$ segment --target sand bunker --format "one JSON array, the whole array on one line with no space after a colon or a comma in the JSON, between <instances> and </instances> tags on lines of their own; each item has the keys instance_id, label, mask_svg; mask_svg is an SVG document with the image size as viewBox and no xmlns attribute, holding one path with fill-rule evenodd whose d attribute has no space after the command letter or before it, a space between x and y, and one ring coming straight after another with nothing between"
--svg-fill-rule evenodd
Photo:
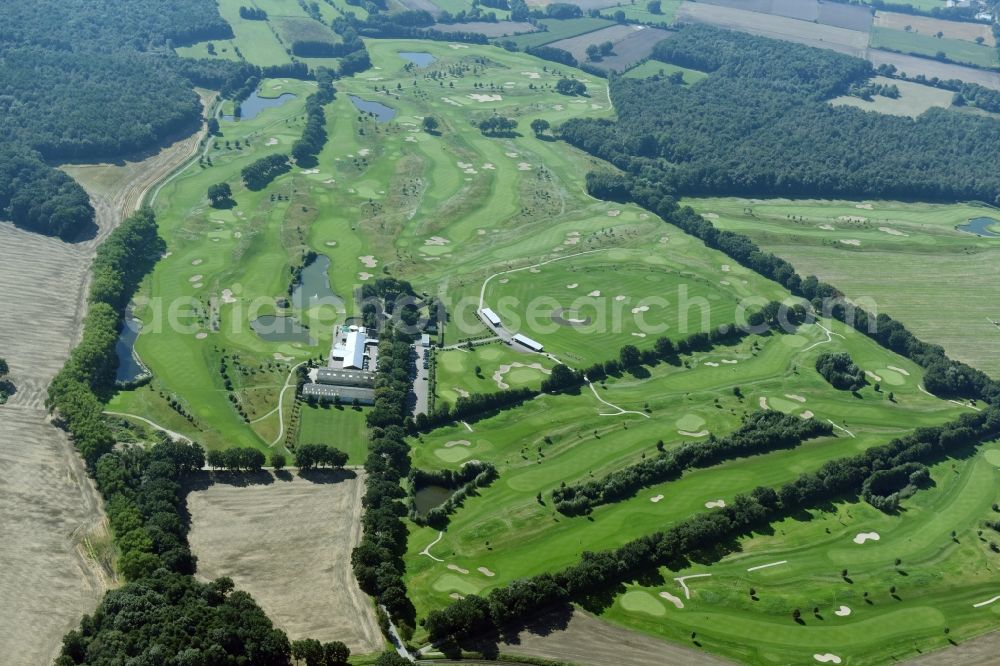
<instances>
[{"instance_id":1,"label":"sand bunker","mask_svg":"<svg viewBox=\"0 0 1000 666\"><path fill-rule=\"evenodd\" d=\"M372 151L368 148L363 148L358 150L357 155L361 157L365 157L369 155Z\"/></svg>"},{"instance_id":2,"label":"sand bunker","mask_svg":"<svg viewBox=\"0 0 1000 666\"><path fill-rule=\"evenodd\" d=\"M648 335L645 333L638 332L635 332L631 333L632 336L642 338L644 338Z\"/></svg>"},{"instance_id":3,"label":"sand bunker","mask_svg":"<svg viewBox=\"0 0 1000 666\"><path fill-rule=\"evenodd\" d=\"M366 256L359 256L358 259L365 267L370 268L375 268L378 263L376 259L371 254Z\"/></svg>"},{"instance_id":4,"label":"sand bunker","mask_svg":"<svg viewBox=\"0 0 1000 666\"><path fill-rule=\"evenodd\" d=\"M869 203L864 203L862 204L857 204L856 203L855 208L867 210L873 210L873 205Z\"/></svg>"},{"instance_id":5,"label":"sand bunker","mask_svg":"<svg viewBox=\"0 0 1000 666\"><path fill-rule=\"evenodd\" d=\"M760 397L758 402L759 404L760 409L764 410L768 410L769 408L768 402L766 397Z\"/></svg>"},{"instance_id":6,"label":"sand bunker","mask_svg":"<svg viewBox=\"0 0 1000 666\"><path fill-rule=\"evenodd\" d=\"M292 356L287 356L276 351L273 355L274 359L280 361L285 362L289 362L294 360Z\"/></svg>"},{"instance_id":7,"label":"sand bunker","mask_svg":"<svg viewBox=\"0 0 1000 666\"><path fill-rule=\"evenodd\" d=\"M649 306L644 305L642 306L638 306L634 308L631 309L632 314L636 314L644 312L646 312L650 309Z\"/></svg>"},{"instance_id":8,"label":"sand bunker","mask_svg":"<svg viewBox=\"0 0 1000 666\"><path fill-rule=\"evenodd\" d=\"M208 334L205 332L200 332L195 335L196 339L200 340L204 339L208 337Z\"/></svg>"},{"instance_id":9,"label":"sand bunker","mask_svg":"<svg viewBox=\"0 0 1000 666\"><path fill-rule=\"evenodd\" d=\"M683 609L684 607L683 601L678 597L668 592L664 591L659 593L660 597L665 599L673 604L677 609Z\"/></svg>"},{"instance_id":10,"label":"sand bunker","mask_svg":"<svg viewBox=\"0 0 1000 666\"><path fill-rule=\"evenodd\" d=\"M199 259L194 259L191 263L191 265L196 266L197 266L203 263L203 259L197 258Z\"/></svg>"},{"instance_id":11,"label":"sand bunker","mask_svg":"<svg viewBox=\"0 0 1000 666\"><path fill-rule=\"evenodd\" d=\"M855 239L840 239L839 242L846 245L855 246L860 246L862 241Z\"/></svg>"},{"instance_id":12,"label":"sand bunker","mask_svg":"<svg viewBox=\"0 0 1000 666\"><path fill-rule=\"evenodd\" d=\"M720 285L726 286L730 286L731 283L729 281L725 280L720 280Z\"/></svg>"},{"instance_id":13,"label":"sand bunker","mask_svg":"<svg viewBox=\"0 0 1000 666\"><path fill-rule=\"evenodd\" d=\"M806 398L802 396L795 394L785 394L786 398L802 403L806 402Z\"/></svg>"},{"instance_id":14,"label":"sand bunker","mask_svg":"<svg viewBox=\"0 0 1000 666\"><path fill-rule=\"evenodd\" d=\"M598 290L594 290L589 293L588 296L595 297L600 297L602 293Z\"/></svg>"},{"instance_id":15,"label":"sand bunker","mask_svg":"<svg viewBox=\"0 0 1000 666\"><path fill-rule=\"evenodd\" d=\"M837 219L842 221L863 223L868 221L868 218L860 216L855 216L845 215L843 216L839 216Z\"/></svg>"},{"instance_id":16,"label":"sand bunker","mask_svg":"<svg viewBox=\"0 0 1000 666\"><path fill-rule=\"evenodd\" d=\"M707 212L709 213L703 213L702 216L707 219L719 219L719 215L717 213L711 212Z\"/></svg>"},{"instance_id":17,"label":"sand bunker","mask_svg":"<svg viewBox=\"0 0 1000 666\"><path fill-rule=\"evenodd\" d=\"M579 244L581 239L581 235L579 231L575 231L567 234L566 238L563 242L563 245L574 245Z\"/></svg>"},{"instance_id":18,"label":"sand bunker","mask_svg":"<svg viewBox=\"0 0 1000 666\"><path fill-rule=\"evenodd\" d=\"M515 158L519 157L519 153L515 152L506 152L505 154L506 156L511 158Z\"/></svg>"},{"instance_id":19,"label":"sand bunker","mask_svg":"<svg viewBox=\"0 0 1000 666\"><path fill-rule=\"evenodd\" d=\"M195 275L190 278L189 277L189 282L199 282L203 279L203 275L199 274Z\"/></svg>"},{"instance_id":20,"label":"sand bunker","mask_svg":"<svg viewBox=\"0 0 1000 666\"><path fill-rule=\"evenodd\" d=\"M909 236L909 234L903 232L889 227L879 227L879 230L888 234L896 236Z\"/></svg>"},{"instance_id":21,"label":"sand bunker","mask_svg":"<svg viewBox=\"0 0 1000 666\"><path fill-rule=\"evenodd\" d=\"M237 302L237 299L235 298L231 289L223 289L221 296L222 302L226 304L231 304Z\"/></svg>"},{"instance_id":22,"label":"sand bunker","mask_svg":"<svg viewBox=\"0 0 1000 666\"><path fill-rule=\"evenodd\" d=\"M481 168L487 170L495 170L495 165L491 163L484 163Z\"/></svg>"},{"instance_id":23,"label":"sand bunker","mask_svg":"<svg viewBox=\"0 0 1000 666\"><path fill-rule=\"evenodd\" d=\"M456 50L461 49L465 49L469 48L468 45L462 44L449 44L448 47Z\"/></svg>"},{"instance_id":24,"label":"sand bunker","mask_svg":"<svg viewBox=\"0 0 1000 666\"><path fill-rule=\"evenodd\" d=\"M530 72L521 72L521 74L529 78L530 79L539 79L541 78L541 74L537 72L533 72L529 71Z\"/></svg>"},{"instance_id":25,"label":"sand bunker","mask_svg":"<svg viewBox=\"0 0 1000 666\"><path fill-rule=\"evenodd\" d=\"M570 316L577 314L573 311L559 308L552 312L551 318L555 323L565 326L585 326L591 323L591 318L587 317Z\"/></svg>"},{"instance_id":26,"label":"sand bunker","mask_svg":"<svg viewBox=\"0 0 1000 666\"><path fill-rule=\"evenodd\" d=\"M685 430L678 430L677 432L683 436L692 437L704 437L709 435L709 431L703 430L696 432L689 431Z\"/></svg>"},{"instance_id":27,"label":"sand bunker","mask_svg":"<svg viewBox=\"0 0 1000 666\"><path fill-rule=\"evenodd\" d=\"M461 600L465 597L459 593L453 592L449 594L449 598L456 600Z\"/></svg>"},{"instance_id":28,"label":"sand bunker","mask_svg":"<svg viewBox=\"0 0 1000 666\"><path fill-rule=\"evenodd\" d=\"M905 376L909 376L910 374L908 371L902 368L890 365L886 367L890 370L892 370L904 375Z\"/></svg>"},{"instance_id":29,"label":"sand bunker","mask_svg":"<svg viewBox=\"0 0 1000 666\"><path fill-rule=\"evenodd\" d=\"M510 281L509 278L501 278L498 282L501 284L506 284Z\"/></svg>"},{"instance_id":30,"label":"sand bunker","mask_svg":"<svg viewBox=\"0 0 1000 666\"><path fill-rule=\"evenodd\" d=\"M821 229L831 231L835 230L835 227L831 225L827 224L822 224L818 226Z\"/></svg>"},{"instance_id":31,"label":"sand bunker","mask_svg":"<svg viewBox=\"0 0 1000 666\"><path fill-rule=\"evenodd\" d=\"M851 615L852 611L849 607L845 605L841 605L838 610L834 611L834 614L840 617L845 617Z\"/></svg>"},{"instance_id":32,"label":"sand bunker","mask_svg":"<svg viewBox=\"0 0 1000 666\"><path fill-rule=\"evenodd\" d=\"M739 361L735 359L723 359L720 361L724 364L730 364L728 365L738 364Z\"/></svg>"},{"instance_id":33,"label":"sand bunker","mask_svg":"<svg viewBox=\"0 0 1000 666\"><path fill-rule=\"evenodd\" d=\"M302 170L301 173L307 175L312 175L320 173L320 170L317 168L314 168L310 169Z\"/></svg>"},{"instance_id":34,"label":"sand bunker","mask_svg":"<svg viewBox=\"0 0 1000 666\"><path fill-rule=\"evenodd\" d=\"M622 210L618 209L612 209L608 211L607 210L607 215L611 217L616 217L620 215Z\"/></svg>"},{"instance_id":35,"label":"sand bunker","mask_svg":"<svg viewBox=\"0 0 1000 666\"><path fill-rule=\"evenodd\" d=\"M551 371L545 368L539 363L525 364L519 362L515 362L510 364L502 364L494 373L492 378L497 384L498 388L505 390L510 387L503 381L503 377L514 368L530 368L541 372L547 375L551 374Z\"/></svg>"},{"instance_id":36,"label":"sand bunker","mask_svg":"<svg viewBox=\"0 0 1000 666\"><path fill-rule=\"evenodd\" d=\"M721 267L721 271L724 272L730 272L731 270L731 266L727 264L723 264Z\"/></svg>"},{"instance_id":37,"label":"sand bunker","mask_svg":"<svg viewBox=\"0 0 1000 666\"><path fill-rule=\"evenodd\" d=\"M866 370L865 373L866 375L875 381L880 382L882 381L882 377L878 375L873 372Z\"/></svg>"},{"instance_id":38,"label":"sand bunker","mask_svg":"<svg viewBox=\"0 0 1000 666\"><path fill-rule=\"evenodd\" d=\"M725 501L721 499L705 502L705 508L724 508L726 505Z\"/></svg>"},{"instance_id":39,"label":"sand bunker","mask_svg":"<svg viewBox=\"0 0 1000 666\"><path fill-rule=\"evenodd\" d=\"M358 275L358 279L362 281L366 281L373 277L373 274L366 272L359 272Z\"/></svg>"},{"instance_id":40,"label":"sand bunker","mask_svg":"<svg viewBox=\"0 0 1000 666\"><path fill-rule=\"evenodd\" d=\"M553 109L557 111L561 111L564 110L564 106L561 104L555 104L553 107Z\"/></svg>"},{"instance_id":41,"label":"sand bunker","mask_svg":"<svg viewBox=\"0 0 1000 666\"><path fill-rule=\"evenodd\" d=\"M277 138L273 137L270 137L265 143L266 146L273 146L278 144L279 142Z\"/></svg>"},{"instance_id":42,"label":"sand bunker","mask_svg":"<svg viewBox=\"0 0 1000 666\"><path fill-rule=\"evenodd\" d=\"M840 657L832 653L824 653L820 654L818 653L813 655L814 659L819 662L826 663L841 664L842 661Z\"/></svg>"},{"instance_id":43,"label":"sand bunker","mask_svg":"<svg viewBox=\"0 0 1000 666\"><path fill-rule=\"evenodd\" d=\"M460 567L454 564L448 564L447 567L450 570L455 571L462 574L469 574L469 570Z\"/></svg>"},{"instance_id":44,"label":"sand bunker","mask_svg":"<svg viewBox=\"0 0 1000 666\"><path fill-rule=\"evenodd\" d=\"M616 296L615 297L615 301L620 301L618 302L625 301L627 297L624 295L618 295Z\"/></svg>"},{"instance_id":45,"label":"sand bunker","mask_svg":"<svg viewBox=\"0 0 1000 666\"><path fill-rule=\"evenodd\" d=\"M719 367L719 363L711 361L707 361L703 363L705 364L703 365L710 367Z\"/></svg>"},{"instance_id":46,"label":"sand bunker","mask_svg":"<svg viewBox=\"0 0 1000 666\"><path fill-rule=\"evenodd\" d=\"M578 283L571 283L566 286L567 289L574 289L578 287L579 286Z\"/></svg>"},{"instance_id":47,"label":"sand bunker","mask_svg":"<svg viewBox=\"0 0 1000 666\"><path fill-rule=\"evenodd\" d=\"M863 544L867 541L879 541L880 537L879 533L875 532L863 532L857 534L853 539L854 543L859 544Z\"/></svg>"},{"instance_id":48,"label":"sand bunker","mask_svg":"<svg viewBox=\"0 0 1000 666\"><path fill-rule=\"evenodd\" d=\"M810 410L806 410L800 414L800 417L805 420L806 420L810 419L814 417L814 413Z\"/></svg>"},{"instance_id":49,"label":"sand bunker","mask_svg":"<svg viewBox=\"0 0 1000 666\"><path fill-rule=\"evenodd\" d=\"M328 247L334 247L338 245L337 241L329 240L331 241L326 241L325 244Z\"/></svg>"},{"instance_id":50,"label":"sand bunker","mask_svg":"<svg viewBox=\"0 0 1000 666\"><path fill-rule=\"evenodd\" d=\"M496 94L470 94L466 96L475 101L482 102L500 101L503 99L502 95Z\"/></svg>"},{"instance_id":51,"label":"sand bunker","mask_svg":"<svg viewBox=\"0 0 1000 666\"><path fill-rule=\"evenodd\" d=\"M451 98L447 97L442 97L441 99L445 102L454 106L458 106L459 107L463 106L463 104Z\"/></svg>"},{"instance_id":52,"label":"sand bunker","mask_svg":"<svg viewBox=\"0 0 1000 666\"><path fill-rule=\"evenodd\" d=\"M407 136L406 138L405 136L405 141L410 142L417 142L417 141L416 137L412 136Z\"/></svg>"},{"instance_id":53,"label":"sand bunker","mask_svg":"<svg viewBox=\"0 0 1000 666\"><path fill-rule=\"evenodd\" d=\"M656 503L660 502L664 497L664 495L660 494L650 498L650 502Z\"/></svg>"},{"instance_id":54,"label":"sand bunker","mask_svg":"<svg viewBox=\"0 0 1000 666\"><path fill-rule=\"evenodd\" d=\"M444 446L446 448L451 448L457 446L461 446L470 447L472 443L468 440L454 440L445 443Z\"/></svg>"},{"instance_id":55,"label":"sand bunker","mask_svg":"<svg viewBox=\"0 0 1000 666\"><path fill-rule=\"evenodd\" d=\"M202 288L204 286L202 282L197 282L192 285L192 287L198 289L198 288Z\"/></svg>"},{"instance_id":56,"label":"sand bunker","mask_svg":"<svg viewBox=\"0 0 1000 666\"><path fill-rule=\"evenodd\" d=\"M439 236L435 236L425 240L424 244L428 246L442 246L451 242L447 239Z\"/></svg>"},{"instance_id":57,"label":"sand bunker","mask_svg":"<svg viewBox=\"0 0 1000 666\"><path fill-rule=\"evenodd\" d=\"M495 577L496 573L485 567L477 567L477 571L488 577Z\"/></svg>"},{"instance_id":58,"label":"sand bunker","mask_svg":"<svg viewBox=\"0 0 1000 666\"><path fill-rule=\"evenodd\" d=\"M524 171L531 170L532 168L531 164L524 162L519 162L518 165L518 170Z\"/></svg>"}]
</instances>

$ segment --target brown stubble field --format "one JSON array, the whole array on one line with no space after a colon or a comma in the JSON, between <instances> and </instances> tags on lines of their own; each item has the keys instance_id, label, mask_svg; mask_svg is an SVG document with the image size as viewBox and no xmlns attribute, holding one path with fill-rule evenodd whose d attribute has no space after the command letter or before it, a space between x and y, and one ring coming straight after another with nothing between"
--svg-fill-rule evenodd
<instances>
[{"instance_id":1,"label":"brown stubble field","mask_svg":"<svg viewBox=\"0 0 1000 666\"><path fill-rule=\"evenodd\" d=\"M379 652L384 644L370 599L360 589L352 571L350 556L361 535L361 499L364 492L363 471L317 474L307 478L284 472L275 477L267 471L249 480L220 477L215 481L207 474L196 481L187 497L192 526L189 537L193 553L198 557L198 577L208 580L223 576L233 578L237 588L250 592L270 618L294 640L309 637L324 641L341 640L356 654Z\"/></svg>"},{"instance_id":2,"label":"brown stubble field","mask_svg":"<svg viewBox=\"0 0 1000 666\"><path fill-rule=\"evenodd\" d=\"M98 245L159 181L196 154L202 136L198 134L181 140L144 159L115 165L66 166L65 170L79 180L90 195L97 214L98 231L95 238L74 244L24 231L0 221L0 327L0 355L8 360L16 392L0 410L0 496L4 497L0 559L6 571L0 582L0 620L7 629L0 637L0 653L5 664L48 664L57 656L63 634L78 624L82 615L93 611L106 588L117 584L110 563L107 530L99 496L66 434L52 425L44 405L47 387L78 339L86 305L89 269Z\"/></svg>"}]
</instances>

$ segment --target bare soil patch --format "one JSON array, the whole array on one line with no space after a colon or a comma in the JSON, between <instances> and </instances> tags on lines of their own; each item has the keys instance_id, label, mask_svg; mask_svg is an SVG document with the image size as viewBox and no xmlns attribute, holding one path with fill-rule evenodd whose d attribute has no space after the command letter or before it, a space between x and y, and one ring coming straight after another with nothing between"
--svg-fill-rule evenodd
<instances>
[{"instance_id":1,"label":"bare soil patch","mask_svg":"<svg viewBox=\"0 0 1000 666\"><path fill-rule=\"evenodd\" d=\"M380 651L383 643L369 598L360 589L352 573L350 556L361 535L361 499L364 492L363 471L309 475L309 480L290 473L275 479L269 472L249 483L212 482L206 474L188 496L187 503L193 521L189 538L192 549L199 559L198 576L207 579L230 576L239 588L250 592L276 625L284 629L292 640L309 637L323 641L341 640L358 654Z\"/></svg>"},{"instance_id":2,"label":"bare soil patch","mask_svg":"<svg viewBox=\"0 0 1000 666\"><path fill-rule=\"evenodd\" d=\"M905 30L906 26L910 27L912 32L933 36L939 32L943 33L943 38L959 39L974 42L977 37L982 37L985 44L994 47L996 43L992 30L988 24L952 21L920 16L889 12L875 11L874 26L901 30Z\"/></svg>"}]
</instances>

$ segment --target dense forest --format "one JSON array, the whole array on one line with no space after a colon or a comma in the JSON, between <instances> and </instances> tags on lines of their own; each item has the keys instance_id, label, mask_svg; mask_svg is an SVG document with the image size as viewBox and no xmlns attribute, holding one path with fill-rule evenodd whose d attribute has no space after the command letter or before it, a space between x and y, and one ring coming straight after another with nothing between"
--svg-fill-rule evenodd
<instances>
[{"instance_id":1,"label":"dense forest","mask_svg":"<svg viewBox=\"0 0 1000 666\"><path fill-rule=\"evenodd\" d=\"M7 362L4 358L0 357L0 405L5 404L8 398L15 390L13 385L8 378L9 371L9 367Z\"/></svg>"},{"instance_id":2,"label":"dense forest","mask_svg":"<svg viewBox=\"0 0 1000 666\"><path fill-rule=\"evenodd\" d=\"M868 197L933 200L998 200L1000 174L993 165L1000 146L1000 124L992 119L933 108L915 120L831 105L826 101L867 80L874 73L869 62L830 51L692 24L655 46L654 59L711 73L708 78L691 87L662 80L612 78L611 93L620 121L573 119L562 125L561 134L566 141L608 160L629 173L660 183L669 192L688 195L804 196Z\"/></svg>"},{"instance_id":3,"label":"dense forest","mask_svg":"<svg viewBox=\"0 0 1000 666\"><path fill-rule=\"evenodd\" d=\"M71 179L53 169L46 161L117 158L155 145L177 133L193 131L201 120L201 105L190 85L198 79L210 78L236 87L236 80L253 74L238 64L184 63L172 53L171 46L231 36L231 29L220 16L214 0L39 0L28 3L4 3L0 34L0 217L30 230L73 240L93 230L94 212L83 189Z\"/></svg>"}]
</instances>

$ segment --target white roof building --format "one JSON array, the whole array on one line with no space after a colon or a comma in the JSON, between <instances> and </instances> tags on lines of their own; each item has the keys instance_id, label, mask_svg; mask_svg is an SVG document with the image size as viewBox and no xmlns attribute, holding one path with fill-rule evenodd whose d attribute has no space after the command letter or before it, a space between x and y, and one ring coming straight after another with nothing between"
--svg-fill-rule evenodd
<instances>
[{"instance_id":1,"label":"white roof building","mask_svg":"<svg viewBox=\"0 0 1000 666\"><path fill-rule=\"evenodd\" d=\"M497 314L491 309L487 307L485 307L481 309L482 316L492 325L496 327L501 326L501 321Z\"/></svg>"},{"instance_id":2,"label":"white roof building","mask_svg":"<svg viewBox=\"0 0 1000 666\"><path fill-rule=\"evenodd\" d=\"M532 339L519 333L513 335L512 339L519 344L540 353L543 349L543 345Z\"/></svg>"}]
</instances>

